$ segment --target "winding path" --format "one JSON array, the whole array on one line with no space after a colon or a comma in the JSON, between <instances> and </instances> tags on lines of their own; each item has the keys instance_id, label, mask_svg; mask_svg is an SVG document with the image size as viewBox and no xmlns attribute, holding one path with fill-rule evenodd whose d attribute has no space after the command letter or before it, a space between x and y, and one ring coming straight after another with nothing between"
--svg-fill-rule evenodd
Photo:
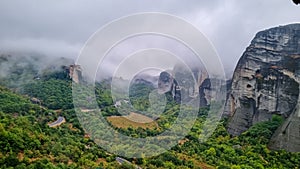
<instances>
[{"instance_id":1,"label":"winding path","mask_svg":"<svg viewBox=\"0 0 300 169\"><path fill-rule=\"evenodd\" d=\"M65 118L61 116L60 115L56 121L49 124L48 123L49 127L54 127L59 126L65 122L66 122Z\"/></svg>"}]
</instances>

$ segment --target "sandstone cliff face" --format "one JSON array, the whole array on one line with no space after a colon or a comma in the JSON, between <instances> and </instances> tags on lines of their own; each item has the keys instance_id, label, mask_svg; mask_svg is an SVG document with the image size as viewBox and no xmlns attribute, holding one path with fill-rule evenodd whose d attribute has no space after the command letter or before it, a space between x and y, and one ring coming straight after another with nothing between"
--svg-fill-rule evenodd
<instances>
[{"instance_id":1,"label":"sandstone cliff face","mask_svg":"<svg viewBox=\"0 0 300 169\"><path fill-rule=\"evenodd\" d=\"M298 144L298 151L300 151L300 126L298 113L296 107L299 94L300 60L300 24L291 24L293 25L282 26L266 30L258 33L244 53L239 61L233 76L231 90L227 101L226 108L224 113L230 117L230 121L228 125L228 132L233 135L238 135L245 131L254 124L258 122L270 120L273 114L279 114L286 118L285 124L278 130L274 136L273 142L274 148L287 148L276 141L290 140L290 143L294 144L295 140ZM290 128L289 132L283 132L289 129Z\"/></svg>"}]
</instances>

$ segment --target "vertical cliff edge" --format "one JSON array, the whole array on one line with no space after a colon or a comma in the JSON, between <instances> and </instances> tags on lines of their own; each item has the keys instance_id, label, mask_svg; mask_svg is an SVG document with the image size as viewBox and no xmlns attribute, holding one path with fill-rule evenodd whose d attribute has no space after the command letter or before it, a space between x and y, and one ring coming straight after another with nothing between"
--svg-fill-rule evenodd
<instances>
[{"instance_id":1,"label":"vertical cliff edge","mask_svg":"<svg viewBox=\"0 0 300 169\"><path fill-rule=\"evenodd\" d=\"M274 149L285 149L289 151L300 151L300 116L298 99L299 95L300 71L300 24L290 24L292 25L281 26L258 32L255 37L240 59L235 70L232 81L231 90L228 97L224 114L230 118L228 126L228 132L234 136L239 135L257 122L267 121L271 119L273 114L282 115L285 119L284 124L277 129L270 142L270 147Z\"/></svg>"}]
</instances>

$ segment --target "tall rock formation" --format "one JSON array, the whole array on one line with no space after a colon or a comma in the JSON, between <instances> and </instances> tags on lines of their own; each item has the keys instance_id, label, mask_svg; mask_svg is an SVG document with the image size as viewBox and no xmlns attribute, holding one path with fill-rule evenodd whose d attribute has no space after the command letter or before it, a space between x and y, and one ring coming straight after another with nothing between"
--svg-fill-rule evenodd
<instances>
[{"instance_id":1,"label":"tall rock formation","mask_svg":"<svg viewBox=\"0 0 300 169\"><path fill-rule=\"evenodd\" d=\"M161 93L165 93L171 91L174 86L174 79L171 74L166 71L164 71L160 73L158 81L158 91Z\"/></svg>"},{"instance_id":2,"label":"tall rock formation","mask_svg":"<svg viewBox=\"0 0 300 169\"><path fill-rule=\"evenodd\" d=\"M274 135L270 147L277 149L283 148L292 151L300 151L300 132L299 113L297 108L299 93L299 80L297 80L300 76L300 24L290 24L292 25L282 26L259 32L252 41L250 45L246 50L239 61L234 73L231 87L231 91L228 97L225 113L230 119L228 126L228 132L232 135L238 135L245 131L255 123L270 120L273 114L281 115L287 119ZM285 145L292 144L289 146Z\"/></svg>"},{"instance_id":3,"label":"tall rock formation","mask_svg":"<svg viewBox=\"0 0 300 169\"><path fill-rule=\"evenodd\" d=\"M192 98L199 97L200 99L200 107L205 107L209 105L211 97L210 96L211 89L211 85L209 77L207 71L200 68L194 68L191 70L185 66L179 64L174 67L172 71L165 71L160 73L158 83L158 91L161 93L165 93L169 92L171 93L174 100L178 103L179 103L183 100L187 101L191 99Z\"/></svg>"},{"instance_id":4,"label":"tall rock formation","mask_svg":"<svg viewBox=\"0 0 300 169\"><path fill-rule=\"evenodd\" d=\"M82 80L82 70L80 65L73 64L71 65L67 66L69 67L65 66L64 65L64 69L68 72L69 79L70 78L76 83L80 83Z\"/></svg>"}]
</instances>

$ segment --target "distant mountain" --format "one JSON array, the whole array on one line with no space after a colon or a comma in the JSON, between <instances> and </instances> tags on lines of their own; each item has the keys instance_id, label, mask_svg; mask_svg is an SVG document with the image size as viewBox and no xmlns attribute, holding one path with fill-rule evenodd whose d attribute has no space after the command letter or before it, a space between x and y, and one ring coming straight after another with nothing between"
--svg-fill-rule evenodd
<instances>
[{"instance_id":1,"label":"distant mountain","mask_svg":"<svg viewBox=\"0 0 300 169\"><path fill-rule=\"evenodd\" d=\"M0 54L0 84L4 85L11 88L18 90L19 87L25 84L27 84L35 80L37 80L41 77L45 77L50 74L54 72L59 72L63 70L63 66L73 64L73 60L69 59L61 57L62 58L52 58L40 55L34 54L25 54L13 53L11 54Z\"/></svg>"}]
</instances>

